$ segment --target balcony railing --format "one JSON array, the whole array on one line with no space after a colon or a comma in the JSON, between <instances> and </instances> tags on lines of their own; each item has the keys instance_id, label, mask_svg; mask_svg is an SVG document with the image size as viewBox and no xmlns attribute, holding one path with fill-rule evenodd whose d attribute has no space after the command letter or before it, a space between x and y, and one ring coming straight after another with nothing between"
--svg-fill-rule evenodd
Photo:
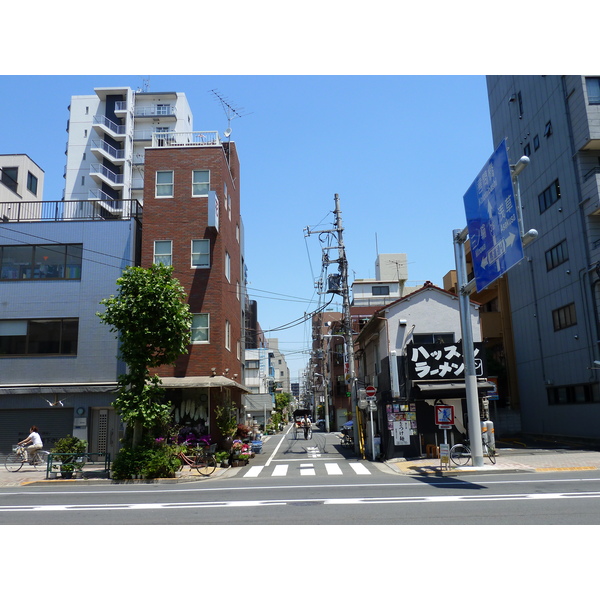
<instances>
[{"instance_id":1,"label":"balcony railing","mask_svg":"<svg viewBox=\"0 0 600 600\"><path fill-rule=\"evenodd\" d=\"M109 130L112 133L119 136L122 136L126 134L126 130L125 126L115 123L106 117L104 116L95 116L93 122L94 126L99 126Z\"/></svg>"},{"instance_id":2,"label":"balcony railing","mask_svg":"<svg viewBox=\"0 0 600 600\"><path fill-rule=\"evenodd\" d=\"M65 201L21 202L0 203L0 218L5 222L46 222L55 221L94 220L125 219L131 218L142 219L142 206L136 199L118 200L123 210L116 215L100 206L98 202L93 200Z\"/></svg>"},{"instance_id":3,"label":"balcony railing","mask_svg":"<svg viewBox=\"0 0 600 600\"><path fill-rule=\"evenodd\" d=\"M221 141L217 131L208 131L180 132L171 131L167 132L154 132L152 135L152 147L177 146L221 146Z\"/></svg>"},{"instance_id":4,"label":"balcony railing","mask_svg":"<svg viewBox=\"0 0 600 600\"><path fill-rule=\"evenodd\" d=\"M120 149L115 148L106 142L102 140L92 140L92 152L95 149L101 150L115 160L123 160L125 156L125 151Z\"/></svg>"},{"instance_id":5,"label":"balcony railing","mask_svg":"<svg viewBox=\"0 0 600 600\"><path fill-rule=\"evenodd\" d=\"M91 164L90 167L90 175L95 176L93 175L100 176L107 180L111 183L117 185L122 185L124 181L123 175L117 174L113 172L103 165L99 164Z\"/></svg>"},{"instance_id":6,"label":"balcony railing","mask_svg":"<svg viewBox=\"0 0 600 600\"><path fill-rule=\"evenodd\" d=\"M152 106L136 106L134 113L135 117L158 117L175 116L177 111L175 106L167 105L154 105Z\"/></svg>"}]
</instances>

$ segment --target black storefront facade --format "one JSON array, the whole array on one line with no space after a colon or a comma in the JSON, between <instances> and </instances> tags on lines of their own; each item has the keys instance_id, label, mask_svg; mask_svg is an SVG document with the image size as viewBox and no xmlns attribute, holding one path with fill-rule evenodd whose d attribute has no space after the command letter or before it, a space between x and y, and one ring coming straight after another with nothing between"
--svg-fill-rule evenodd
<instances>
[{"instance_id":1,"label":"black storefront facade","mask_svg":"<svg viewBox=\"0 0 600 600\"><path fill-rule=\"evenodd\" d=\"M467 414L462 343L408 344L403 355L391 358L397 361L398 387L393 390L389 356L382 361L377 400L377 420L381 457L385 460L398 457L413 458L424 455L428 445L437 445L444 440L444 434L435 421L436 404L450 405L454 407L455 425L448 433L448 441L456 443L463 440L468 430L468 418ZM485 378L483 343L475 343L476 372L479 399L484 398L493 387Z\"/></svg>"}]
</instances>

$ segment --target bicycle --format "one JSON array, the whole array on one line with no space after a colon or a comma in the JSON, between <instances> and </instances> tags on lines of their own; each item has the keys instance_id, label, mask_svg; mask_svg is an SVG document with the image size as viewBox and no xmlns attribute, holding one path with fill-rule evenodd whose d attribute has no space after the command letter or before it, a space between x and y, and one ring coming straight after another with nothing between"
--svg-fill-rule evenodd
<instances>
[{"instance_id":1,"label":"bicycle","mask_svg":"<svg viewBox=\"0 0 600 600\"><path fill-rule=\"evenodd\" d=\"M7 455L5 461L5 468L10 472L16 472L20 470L26 462L33 466L35 470L42 469L46 470L49 452L41 450L36 451L33 456L29 456L27 462L25 459L25 447L18 445L12 447L12 452Z\"/></svg>"},{"instance_id":2,"label":"bicycle","mask_svg":"<svg viewBox=\"0 0 600 600\"><path fill-rule=\"evenodd\" d=\"M450 459L458 466L465 466L472 458L471 449L469 443L465 441L465 443L453 445L450 449ZM482 441L483 451L483 455L489 459L492 464L496 464L496 451L486 443Z\"/></svg>"},{"instance_id":3,"label":"bicycle","mask_svg":"<svg viewBox=\"0 0 600 600\"><path fill-rule=\"evenodd\" d=\"M181 469L185 463L192 468L195 468L199 474L206 476L210 475L216 470L217 464L212 447L201 447L192 450L194 454L188 455L182 451L177 455L181 461Z\"/></svg>"}]
</instances>

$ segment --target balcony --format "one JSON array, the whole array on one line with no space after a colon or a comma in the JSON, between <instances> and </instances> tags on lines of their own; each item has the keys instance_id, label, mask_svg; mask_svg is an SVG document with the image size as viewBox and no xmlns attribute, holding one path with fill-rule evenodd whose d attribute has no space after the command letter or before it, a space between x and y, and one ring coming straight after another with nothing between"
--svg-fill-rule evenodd
<instances>
[{"instance_id":1,"label":"balcony","mask_svg":"<svg viewBox=\"0 0 600 600\"><path fill-rule=\"evenodd\" d=\"M122 164L125 160L125 154L124 150L116 149L106 142L102 140L92 140L91 150L98 160L107 159L117 164Z\"/></svg>"},{"instance_id":2,"label":"balcony","mask_svg":"<svg viewBox=\"0 0 600 600\"><path fill-rule=\"evenodd\" d=\"M88 199L93 202L95 202L101 207L112 214L121 214L123 211L123 201L119 199L115 199L111 197L103 191L99 189L91 189L89 192Z\"/></svg>"},{"instance_id":3,"label":"balcony","mask_svg":"<svg viewBox=\"0 0 600 600\"><path fill-rule=\"evenodd\" d=\"M173 147L221 146L222 144L217 131L178 132L172 131L167 132L152 132L152 147L164 147L166 146Z\"/></svg>"},{"instance_id":4,"label":"balcony","mask_svg":"<svg viewBox=\"0 0 600 600\"><path fill-rule=\"evenodd\" d=\"M146 118L159 119L162 121L175 121L177 117L177 111L175 106L163 104L156 104L158 105L144 106L136 106L134 114L135 118L139 118L143 119Z\"/></svg>"},{"instance_id":5,"label":"balcony","mask_svg":"<svg viewBox=\"0 0 600 600\"><path fill-rule=\"evenodd\" d=\"M54 201L7 203L0 203L0 217L5 222L23 222L89 220L126 219L130 218L141 219L142 215L142 206L138 201L131 199L119 201L121 205L121 210L117 212L113 210L107 211L97 200L81 201Z\"/></svg>"},{"instance_id":6,"label":"balcony","mask_svg":"<svg viewBox=\"0 0 600 600\"><path fill-rule=\"evenodd\" d=\"M124 176L113 172L103 165L99 164L92 164L90 167L90 176L100 185L105 183L114 189L121 189L124 185Z\"/></svg>"},{"instance_id":7,"label":"balcony","mask_svg":"<svg viewBox=\"0 0 600 600\"><path fill-rule=\"evenodd\" d=\"M92 126L96 132L100 135L105 133L116 139L124 138L126 134L126 130L125 126L115 123L106 117L104 116L94 117Z\"/></svg>"}]
</instances>

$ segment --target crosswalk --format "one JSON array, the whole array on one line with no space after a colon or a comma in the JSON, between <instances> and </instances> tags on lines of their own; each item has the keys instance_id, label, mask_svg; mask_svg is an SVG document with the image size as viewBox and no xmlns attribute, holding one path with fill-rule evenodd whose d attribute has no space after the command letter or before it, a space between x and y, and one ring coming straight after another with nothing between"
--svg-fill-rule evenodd
<instances>
[{"instance_id":1,"label":"crosswalk","mask_svg":"<svg viewBox=\"0 0 600 600\"><path fill-rule=\"evenodd\" d=\"M355 475L371 475L371 472L363 463L343 461L342 463L334 462L301 461L296 463L287 463L265 466L251 466L244 472L243 477L254 478L261 476L271 477L300 476L308 476L325 475L332 476Z\"/></svg>"}]
</instances>

